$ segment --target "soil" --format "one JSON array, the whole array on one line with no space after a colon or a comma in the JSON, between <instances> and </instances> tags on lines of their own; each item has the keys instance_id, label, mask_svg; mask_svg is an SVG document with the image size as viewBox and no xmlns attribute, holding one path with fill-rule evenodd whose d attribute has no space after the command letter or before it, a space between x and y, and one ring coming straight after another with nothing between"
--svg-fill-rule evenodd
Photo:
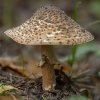
<instances>
[{"instance_id":1,"label":"soil","mask_svg":"<svg viewBox=\"0 0 100 100\"><path fill-rule=\"evenodd\" d=\"M68 97L75 94L77 95L81 94L73 87L73 84L71 80L65 73L60 70L59 72L59 70L55 70L56 77L56 81L57 83L55 91L51 92L47 92L42 90L42 77L40 77L36 79L31 79L27 77L19 76L14 75L9 72L4 68L1 68L0 71L0 83L4 83L8 85L14 86L14 87L18 88L19 91L13 92L14 95L19 96L22 98L24 98L24 100L67 100ZM32 73L31 75L33 75ZM27 98L29 99L26 99Z\"/></svg>"}]
</instances>

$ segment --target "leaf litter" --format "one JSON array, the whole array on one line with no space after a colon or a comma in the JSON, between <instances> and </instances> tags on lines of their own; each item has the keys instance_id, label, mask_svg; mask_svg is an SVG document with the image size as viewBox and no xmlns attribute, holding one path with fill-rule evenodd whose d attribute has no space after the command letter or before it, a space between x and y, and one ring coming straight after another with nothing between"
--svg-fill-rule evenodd
<instances>
[{"instance_id":1,"label":"leaf litter","mask_svg":"<svg viewBox=\"0 0 100 100\"><path fill-rule=\"evenodd\" d=\"M9 70L7 69L9 69L9 63L8 65L3 63L4 64L0 63L0 83L1 83L12 86L13 87L19 90L20 91L15 91L11 93L12 95L19 96L23 99L26 100L67 100L68 97L72 95L80 95L80 93L75 89L71 80L70 77L69 77L62 71L62 67L60 70L56 69L55 68L56 80L57 83L56 88L54 92L47 92L42 90L42 76L41 76L37 78L34 73L28 74L27 73L26 77L22 75L15 70L12 70L13 68ZM30 77L33 76L34 78ZM14 65L13 66L15 65L11 64L10 65ZM18 74L15 74L16 73Z\"/></svg>"}]
</instances>

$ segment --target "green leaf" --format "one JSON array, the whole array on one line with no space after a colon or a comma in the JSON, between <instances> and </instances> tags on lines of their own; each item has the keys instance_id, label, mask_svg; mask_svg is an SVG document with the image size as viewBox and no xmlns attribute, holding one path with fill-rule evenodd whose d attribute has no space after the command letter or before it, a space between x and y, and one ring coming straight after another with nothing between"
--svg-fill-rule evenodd
<instances>
[{"instance_id":1,"label":"green leaf","mask_svg":"<svg viewBox=\"0 0 100 100\"><path fill-rule=\"evenodd\" d=\"M89 100L89 99L83 96L72 96L67 99L69 100Z\"/></svg>"},{"instance_id":2,"label":"green leaf","mask_svg":"<svg viewBox=\"0 0 100 100\"><path fill-rule=\"evenodd\" d=\"M88 6L91 13L95 14L93 15L99 18L100 16L100 0L92 0L94 1L90 2Z\"/></svg>"},{"instance_id":3,"label":"green leaf","mask_svg":"<svg viewBox=\"0 0 100 100\"><path fill-rule=\"evenodd\" d=\"M68 59L68 62L70 66L74 66L73 65L75 61L75 53L76 55L78 45L74 45L73 47L72 45L71 54L71 59ZM75 5L74 12L74 21L77 21L77 13L79 4L81 4L81 2L79 2Z\"/></svg>"},{"instance_id":4,"label":"green leaf","mask_svg":"<svg viewBox=\"0 0 100 100\"><path fill-rule=\"evenodd\" d=\"M81 4L81 2L79 2L75 5L74 12L74 21L77 21L77 13L79 4Z\"/></svg>"},{"instance_id":5,"label":"green leaf","mask_svg":"<svg viewBox=\"0 0 100 100\"><path fill-rule=\"evenodd\" d=\"M77 51L75 54L76 61L77 60L81 60L85 57L87 53L92 52L94 52L95 56L100 56L100 48L99 50L100 46L100 45L93 41L88 43L87 43L79 45L78 44ZM68 61L70 63L71 63L70 60L72 56L73 55L67 56L59 60L63 62ZM97 50L97 48L98 48L98 49Z\"/></svg>"},{"instance_id":6,"label":"green leaf","mask_svg":"<svg viewBox=\"0 0 100 100\"><path fill-rule=\"evenodd\" d=\"M76 57L78 59L83 59L86 55L88 52L95 52L96 44L96 42L91 42L87 43L79 45L77 50Z\"/></svg>"},{"instance_id":7,"label":"green leaf","mask_svg":"<svg viewBox=\"0 0 100 100\"><path fill-rule=\"evenodd\" d=\"M18 91L18 89L10 85L1 85L0 88L0 94L1 94L9 90L14 90Z\"/></svg>"},{"instance_id":8,"label":"green leaf","mask_svg":"<svg viewBox=\"0 0 100 100\"><path fill-rule=\"evenodd\" d=\"M0 87L3 85L5 85L5 83L0 83Z\"/></svg>"}]
</instances>

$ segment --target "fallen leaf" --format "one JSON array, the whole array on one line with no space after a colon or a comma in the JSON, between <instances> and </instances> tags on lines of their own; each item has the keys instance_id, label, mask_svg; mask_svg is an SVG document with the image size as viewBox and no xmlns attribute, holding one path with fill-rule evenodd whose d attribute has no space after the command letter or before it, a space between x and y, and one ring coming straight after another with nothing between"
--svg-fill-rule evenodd
<instances>
[{"instance_id":1,"label":"fallen leaf","mask_svg":"<svg viewBox=\"0 0 100 100\"><path fill-rule=\"evenodd\" d=\"M10 95L8 96L0 96L0 100L24 100L20 98L21 97L15 96L13 96L17 99L15 99Z\"/></svg>"},{"instance_id":2,"label":"fallen leaf","mask_svg":"<svg viewBox=\"0 0 100 100\"><path fill-rule=\"evenodd\" d=\"M0 94L1 94L9 90L14 90L18 91L18 89L10 85L1 85L0 88Z\"/></svg>"}]
</instances>

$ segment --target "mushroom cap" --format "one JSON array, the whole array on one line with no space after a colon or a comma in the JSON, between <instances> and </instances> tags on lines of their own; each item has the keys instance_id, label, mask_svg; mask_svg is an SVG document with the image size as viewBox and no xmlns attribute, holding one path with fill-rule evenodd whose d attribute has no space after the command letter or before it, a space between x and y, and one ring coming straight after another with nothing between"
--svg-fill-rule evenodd
<instances>
[{"instance_id":1,"label":"mushroom cap","mask_svg":"<svg viewBox=\"0 0 100 100\"><path fill-rule=\"evenodd\" d=\"M5 31L5 34L11 38L15 41L21 44L34 45L56 45L60 44L65 45L70 45L81 44L90 41L94 39L93 35L85 29L83 28L68 16L67 16L65 12L61 10L57 7L51 5L47 5L43 7L42 7L34 13L34 14L31 18L21 25L12 29Z\"/></svg>"}]
</instances>

